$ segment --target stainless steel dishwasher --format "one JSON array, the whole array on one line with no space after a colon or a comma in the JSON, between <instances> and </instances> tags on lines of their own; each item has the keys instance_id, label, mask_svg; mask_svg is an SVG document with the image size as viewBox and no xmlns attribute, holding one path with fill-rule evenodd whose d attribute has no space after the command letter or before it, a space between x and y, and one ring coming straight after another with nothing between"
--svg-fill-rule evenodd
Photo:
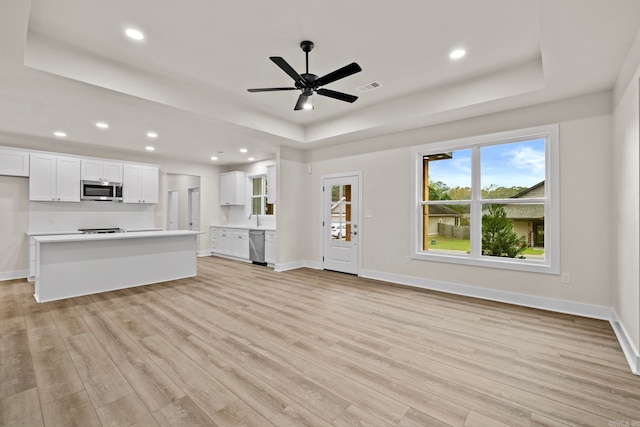
<instances>
[{"instance_id":1,"label":"stainless steel dishwasher","mask_svg":"<svg viewBox=\"0 0 640 427\"><path fill-rule=\"evenodd\" d=\"M265 261L265 230L249 230L250 257L250 260L255 264L264 265L268 265Z\"/></svg>"}]
</instances>

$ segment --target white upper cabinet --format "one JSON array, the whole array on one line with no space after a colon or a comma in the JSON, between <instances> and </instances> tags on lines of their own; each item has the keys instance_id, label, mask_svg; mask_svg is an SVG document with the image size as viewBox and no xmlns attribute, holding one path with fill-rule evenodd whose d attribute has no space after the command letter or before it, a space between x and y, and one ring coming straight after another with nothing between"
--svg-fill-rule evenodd
<instances>
[{"instance_id":1,"label":"white upper cabinet","mask_svg":"<svg viewBox=\"0 0 640 427\"><path fill-rule=\"evenodd\" d=\"M29 175L29 152L20 150L9 149L0 147L0 175L28 177Z\"/></svg>"},{"instance_id":2,"label":"white upper cabinet","mask_svg":"<svg viewBox=\"0 0 640 427\"><path fill-rule=\"evenodd\" d=\"M97 181L107 181L111 182L122 183L123 179L123 163L108 161L104 161L97 159L82 159L82 180Z\"/></svg>"},{"instance_id":3,"label":"white upper cabinet","mask_svg":"<svg viewBox=\"0 0 640 427\"><path fill-rule=\"evenodd\" d=\"M30 160L29 199L32 201L55 201L80 202L80 177L81 163L79 158L35 153L31 153Z\"/></svg>"},{"instance_id":4,"label":"white upper cabinet","mask_svg":"<svg viewBox=\"0 0 640 427\"><path fill-rule=\"evenodd\" d=\"M245 179L246 181L245 173L240 171L231 172L220 174L220 205L245 205Z\"/></svg>"},{"instance_id":5,"label":"white upper cabinet","mask_svg":"<svg viewBox=\"0 0 640 427\"><path fill-rule=\"evenodd\" d=\"M132 164L125 164L123 172L123 203L158 203L158 195L159 171L157 167L151 166Z\"/></svg>"},{"instance_id":6,"label":"white upper cabinet","mask_svg":"<svg viewBox=\"0 0 640 427\"><path fill-rule=\"evenodd\" d=\"M267 203L272 204L276 203L277 187L277 176L276 171L277 173L276 165L267 166Z\"/></svg>"}]
</instances>

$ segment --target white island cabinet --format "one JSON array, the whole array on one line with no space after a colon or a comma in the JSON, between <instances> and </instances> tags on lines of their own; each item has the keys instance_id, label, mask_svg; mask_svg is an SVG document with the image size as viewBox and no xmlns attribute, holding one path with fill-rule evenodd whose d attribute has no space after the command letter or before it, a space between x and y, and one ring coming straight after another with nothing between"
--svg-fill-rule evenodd
<instances>
[{"instance_id":1,"label":"white island cabinet","mask_svg":"<svg viewBox=\"0 0 640 427\"><path fill-rule=\"evenodd\" d=\"M190 277L197 276L197 257L196 238L200 232L184 230L127 233L38 236L33 237L36 244L35 275L35 297L38 302L51 301Z\"/></svg>"}]
</instances>

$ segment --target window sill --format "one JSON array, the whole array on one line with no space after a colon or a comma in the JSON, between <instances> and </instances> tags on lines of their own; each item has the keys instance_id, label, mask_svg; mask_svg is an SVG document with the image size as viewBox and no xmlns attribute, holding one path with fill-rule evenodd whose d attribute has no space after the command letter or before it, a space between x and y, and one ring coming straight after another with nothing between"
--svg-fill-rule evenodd
<instances>
[{"instance_id":1,"label":"window sill","mask_svg":"<svg viewBox=\"0 0 640 427\"><path fill-rule=\"evenodd\" d=\"M487 257L475 258L468 255L461 254L459 255L446 253L433 253L419 252L412 255L412 259L417 260L430 261L491 268L540 273L549 274L559 274L559 269L551 265L546 261L529 260L495 257Z\"/></svg>"}]
</instances>

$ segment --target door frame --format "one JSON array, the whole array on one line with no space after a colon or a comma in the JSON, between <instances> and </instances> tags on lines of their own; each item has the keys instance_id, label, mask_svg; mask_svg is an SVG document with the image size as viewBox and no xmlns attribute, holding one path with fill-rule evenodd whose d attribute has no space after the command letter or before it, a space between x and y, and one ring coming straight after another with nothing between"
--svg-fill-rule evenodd
<instances>
[{"instance_id":1,"label":"door frame","mask_svg":"<svg viewBox=\"0 0 640 427\"><path fill-rule=\"evenodd\" d=\"M326 235L324 228L332 226L329 224L323 225L324 211L324 193L322 189L327 179L353 177L357 178L358 191L357 192L357 201L351 201L356 203L358 210L357 221L358 225L357 270L356 276L360 277L362 270L362 249L363 225L362 220L363 216L362 209L362 200L363 176L362 171L353 171L349 172L320 175L320 217L319 226L320 263L320 269L324 269L324 260L323 262L325 244L324 240Z\"/></svg>"}]
</instances>

